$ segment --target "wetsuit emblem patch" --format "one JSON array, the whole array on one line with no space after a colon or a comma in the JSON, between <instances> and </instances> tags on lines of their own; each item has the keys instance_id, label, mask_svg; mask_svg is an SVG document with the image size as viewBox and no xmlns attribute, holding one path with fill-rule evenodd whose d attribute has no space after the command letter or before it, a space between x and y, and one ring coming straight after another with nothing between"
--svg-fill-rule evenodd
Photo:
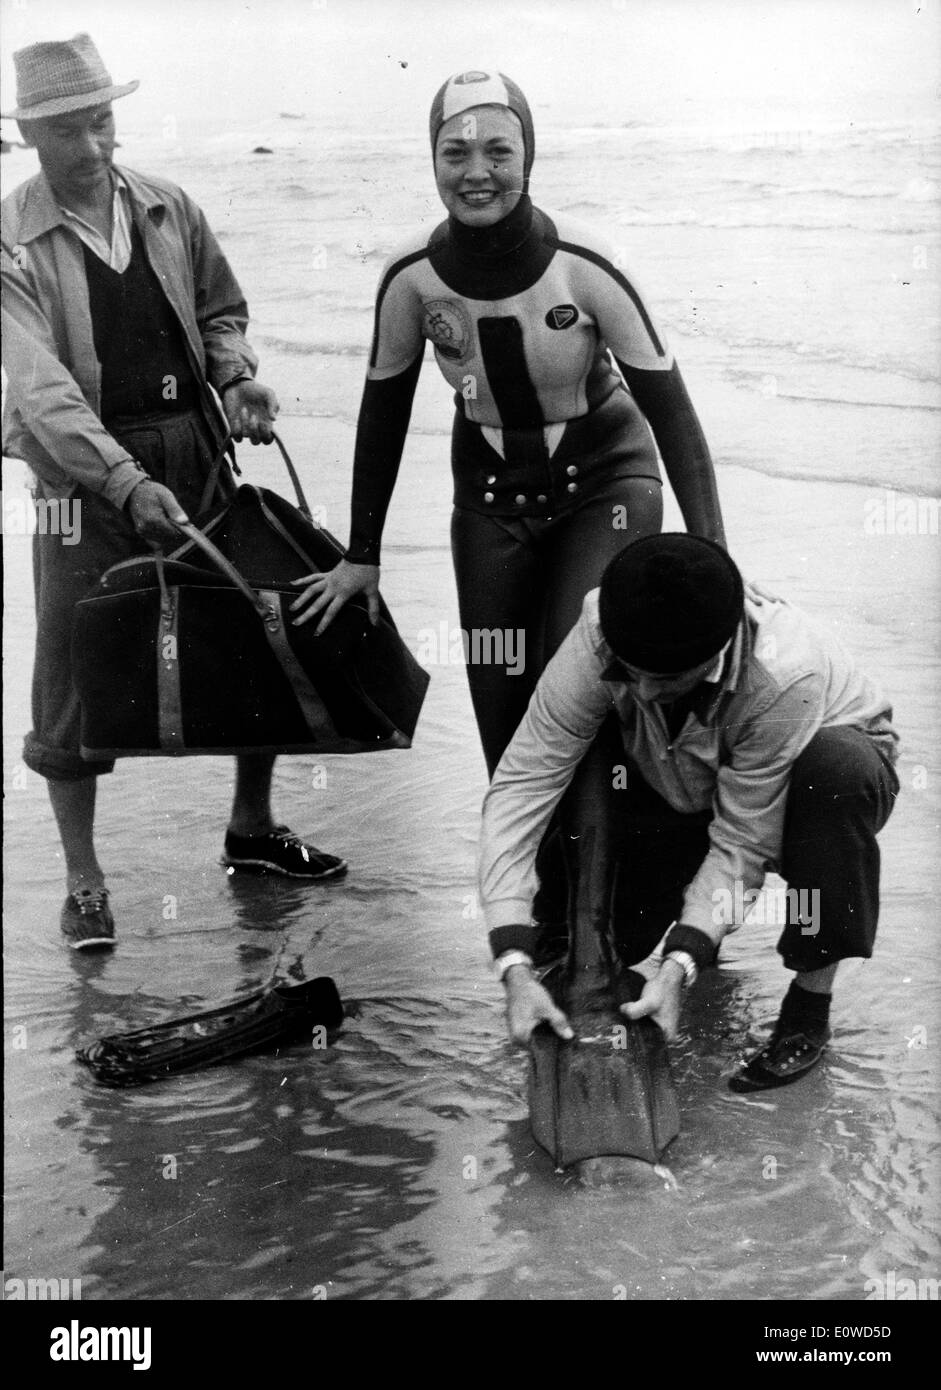
<instances>
[{"instance_id":1,"label":"wetsuit emblem patch","mask_svg":"<svg viewBox=\"0 0 941 1390\"><path fill-rule=\"evenodd\" d=\"M424 332L440 354L448 360L462 362L471 354L473 340L471 321L466 309L460 302L452 300L435 300L424 303Z\"/></svg>"},{"instance_id":2,"label":"wetsuit emblem patch","mask_svg":"<svg viewBox=\"0 0 941 1390\"><path fill-rule=\"evenodd\" d=\"M552 307L545 316L545 321L548 327L557 330L565 329L577 321L579 314L577 307L571 304L565 304Z\"/></svg>"}]
</instances>

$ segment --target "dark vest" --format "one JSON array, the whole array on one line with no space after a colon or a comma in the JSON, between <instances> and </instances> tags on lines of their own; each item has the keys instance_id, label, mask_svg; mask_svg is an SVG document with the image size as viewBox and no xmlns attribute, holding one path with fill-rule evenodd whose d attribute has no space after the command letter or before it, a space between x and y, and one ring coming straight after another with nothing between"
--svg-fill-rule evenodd
<instances>
[{"instance_id":1,"label":"dark vest","mask_svg":"<svg viewBox=\"0 0 941 1390\"><path fill-rule=\"evenodd\" d=\"M123 274L112 269L83 243L83 249L95 349L102 371L101 418L179 412L193 408L199 402L198 383L191 367L181 326L147 258L139 230L132 225L132 257ZM168 378L176 385L168 388Z\"/></svg>"}]
</instances>

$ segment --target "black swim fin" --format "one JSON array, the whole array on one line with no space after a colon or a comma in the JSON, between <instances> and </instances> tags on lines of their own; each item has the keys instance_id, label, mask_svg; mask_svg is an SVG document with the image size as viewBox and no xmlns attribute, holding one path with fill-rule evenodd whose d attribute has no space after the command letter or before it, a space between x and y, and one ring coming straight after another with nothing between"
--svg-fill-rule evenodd
<instances>
[{"instance_id":1,"label":"black swim fin","mask_svg":"<svg viewBox=\"0 0 941 1390\"><path fill-rule=\"evenodd\" d=\"M315 1026L335 1031L344 1018L343 1006L332 978L320 977L298 984L273 986L224 1006L127 1033L109 1035L77 1051L77 1058L91 1067L97 1080L107 1086L128 1086L161 1079L169 1075L213 1065L310 1036Z\"/></svg>"}]
</instances>

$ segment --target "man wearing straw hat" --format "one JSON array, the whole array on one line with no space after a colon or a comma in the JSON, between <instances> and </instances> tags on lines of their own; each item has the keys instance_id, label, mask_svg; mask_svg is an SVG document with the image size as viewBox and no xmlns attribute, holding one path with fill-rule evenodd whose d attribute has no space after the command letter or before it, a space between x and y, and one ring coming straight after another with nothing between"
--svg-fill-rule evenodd
<instances>
[{"instance_id":1,"label":"man wearing straw hat","mask_svg":"<svg viewBox=\"0 0 941 1390\"><path fill-rule=\"evenodd\" d=\"M79 708L70 670L70 631L74 606L110 565L180 539L175 524L198 510L211 465L226 434L267 443L278 408L275 393L255 380L257 360L244 336L248 317L244 297L199 207L176 185L114 166L115 128L111 102L136 90L138 81L115 85L89 35L34 44L14 54L18 107L9 113L39 157L40 170L2 203L3 340L8 389L3 420L3 453L24 459L34 472L39 499L69 504L77 525L68 538L36 531L34 556L37 602L37 643L33 682L33 728L26 740L23 762L46 779L66 858L68 894L60 917L63 934L75 949L114 945L114 923L93 837L97 777L114 766L81 758ZM235 795L223 861L232 869L253 868L310 880L343 874L345 862L305 844L271 815L272 756L252 753L238 757Z\"/></svg>"}]
</instances>

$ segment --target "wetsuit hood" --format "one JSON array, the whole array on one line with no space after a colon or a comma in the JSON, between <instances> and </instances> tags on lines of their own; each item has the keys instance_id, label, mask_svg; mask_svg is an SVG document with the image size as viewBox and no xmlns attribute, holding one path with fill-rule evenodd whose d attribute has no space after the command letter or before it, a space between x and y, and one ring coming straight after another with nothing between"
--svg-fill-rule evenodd
<instances>
[{"instance_id":1,"label":"wetsuit hood","mask_svg":"<svg viewBox=\"0 0 941 1390\"><path fill-rule=\"evenodd\" d=\"M496 71L471 70L451 76L437 92L432 104L429 123L432 154L434 159L437 137L442 125L453 116L477 106L494 105L505 107L514 113L521 123L524 140L524 165L523 194L528 192L529 177L534 158L535 148L533 122L528 102L518 85L505 75Z\"/></svg>"}]
</instances>

